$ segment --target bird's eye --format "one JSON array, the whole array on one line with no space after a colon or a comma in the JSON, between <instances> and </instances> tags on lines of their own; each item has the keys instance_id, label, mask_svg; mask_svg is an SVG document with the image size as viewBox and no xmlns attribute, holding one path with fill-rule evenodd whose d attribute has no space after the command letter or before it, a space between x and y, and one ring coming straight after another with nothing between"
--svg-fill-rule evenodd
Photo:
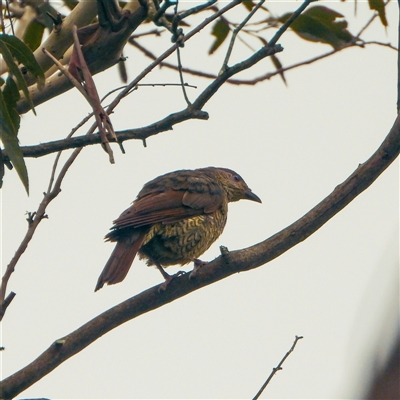
<instances>
[{"instance_id":1,"label":"bird's eye","mask_svg":"<svg viewBox=\"0 0 400 400\"><path fill-rule=\"evenodd\" d=\"M233 175L233 180L237 182L241 181L240 180L239 176L235 175Z\"/></svg>"}]
</instances>

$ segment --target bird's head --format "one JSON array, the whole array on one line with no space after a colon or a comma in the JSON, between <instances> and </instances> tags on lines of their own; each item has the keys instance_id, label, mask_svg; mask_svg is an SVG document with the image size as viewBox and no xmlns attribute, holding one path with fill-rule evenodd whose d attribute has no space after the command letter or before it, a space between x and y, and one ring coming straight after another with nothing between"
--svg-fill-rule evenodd
<instances>
[{"instance_id":1,"label":"bird's head","mask_svg":"<svg viewBox=\"0 0 400 400\"><path fill-rule=\"evenodd\" d=\"M255 201L261 203L261 199L255 194L251 190L241 176L234 171L224 168L215 168L218 179L227 193L228 201L231 202L240 201L238 200L245 199Z\"/></svg>"}]
</instances>

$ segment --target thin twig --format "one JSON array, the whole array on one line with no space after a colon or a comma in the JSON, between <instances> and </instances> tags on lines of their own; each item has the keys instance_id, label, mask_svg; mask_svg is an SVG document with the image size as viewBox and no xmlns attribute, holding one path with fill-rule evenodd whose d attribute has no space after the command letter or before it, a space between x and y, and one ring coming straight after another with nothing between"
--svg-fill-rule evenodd
<instances>
[{"instance_id":1,"label":"thin twig","mask_svg":"<svg viewBox=\"0 0 400 400\"><path fill-rule=\"evenodd\" d=\"M129 37L135 39L145 36L152 35L159 36L163 33L161 32L165 32L165 30L153 29L151 30L146 32L140 33L134 33Z\"/></svg>"},{"instance_id":2,"label":"thin twig","mask_svg":"<svg viewBox=\"0 0 400 400\"><path fill-rule=\"evenodd\" d=\"M93 79L85 60L78 37L76 24L72 28L72 32L74 40L74 47L79 59L79 67L82 72L85 82L85 90L87 93L87 99L93 110L102 141L103 148L109 156L110 163L115 163L112 149L111 148L107 136L107 131L117 142L117 139L110 119L107 113L103 108Z\"/></svg>"},{"instance_id":3,"label":"thin twig","mask_svg":"<svg viewBox=\"0 0 400 400\"><path fill-rule=\"evenodd\" d=\"M180 86L181 86L185 101L186 101L187 105L191 105L191 103L187 95L186 88L185 90L186 85L183 79L182 66L180 53L180 49L178 46L176 50L177 51L178 69L180 79L181 83Z\"/></svg>"},{"instance_id":4,"label":"thin twig","mask_svg":"<svg viewBox=\"0 0 400 400\"><path fill-rule=\"evenodd\" d=\"M262 5L265 1L266 0L261 0L251 11L243 21L234 29L228 49L222 66L220 71L225 71L228 66L229 59L233 49L234 44L236 37L240 31L247 23L251 18L258 10Z\"/></svg>"},{"instance_id":5,"label":"thin twig","mask_svg":"<svg viewBox=\"0 0 400 400\"><path fill-rule=\"evenodd\" d=\"M58 68L70 81L80 92L85 98L90 105L90 100L87 93L79 81L69 72L67 68L63 65L45 48L41 49L45 55L46 54L53 62Z\"/></svg>"},{"instance_id":6,"label":"thin twig","mask_svg":"<svg viewBox=\"0 0 400 400\"><path fill-rule=\"evenodd\" d=\"M387 47L393 50L397 51L398 49L390 43L386 43L375 41L365 41L367 42L363 42L363 44L364 46L368 44L373 44L384 47Z\"/></svg>"},{"instance_id":7,"label":"thin twig","mask_svg":"<svg viewBox=\"0 0 400 400\"><path fill-rule=\"evenodd\" d=\"M62 153L62 150L57 153L55 160L53 164L51 175L49 182L47 193L50 193L52 189L54 180L55 178L55 174L60 157ZM93 112L92 112L76 125L66 137L65 139L68 139L72 137L76 132L79 129L93 116Z\"/></svg>"},{"instance_id":8,"label":"thin twig","mask_svg":"<svg viewBox=\"0 0 400 400\"><path fill-rule=\"evenodd\" d=\"M272 372L271 373L260 389L254 397L253 400L257 400L260 396L273 377L278 371L282 370L282 366L284 362L287 358L293 351L298 341L299 340L303 338L303 336L299 336L295 335L295 340L293 344L289 350L281 360L277 366L277 367L273 368Z\"/></svg>"},{"instance_id":9,"label":"thin twig","mask_svg":"<svg viewBox=\"0 0 400 400\"><path fill-rule=\"evenodd\" d=\"M180 46L177 46L176 48L178 67L178 71L181 84L181 86L184 98L188 106L191 104L186 92L185 85L183 77L182 68L181 55L180 50ZM182 43L182 37L183 39L182 33L178 33L177 25L179 21L178 21L177 17L178 9L178 0L174 8L174 19L173 26L175 26L175 30L176 30L175 36L177 36L175 41L179 44L180 43Z\"/></svg>"},{"instance_id":10,"label":"thin twig","mask_svg":"<svg viewBox=\"0 0 400 400\"><path fill-rule=\"evenodd\" d=\"M255 48L254 48L248 43L247 42L243 37L239 36L238 35L238 40L242 42L245 46L253 52L256 51Z\"/></svg>"},{"instance_id":11,"label":"thin twig","mask_svg":"<svg viewBox=\"0 0 400 400\"><path fill-rule=\"evenodd\" d=\"M177 86L181 87L182 83L165 83L160 82L156 83L142 83L135 86L131 91L137 90L138 87L157 87L159 86L164 87L173 86ZM122 85L124 86L121 86L111 90L105 95L101 98L101 102L102 102L109 96L113 93L114 93L123 89L127 86L126 85ZM197 86L186 83L184 83L185 87L197 89Z\"/></svg>"},{"instance_id":12,"label":"thin twig","mask_svg":"<svg viewBox=\"0 0 400 400\"><path fill-rule=\"evenodd\" d=\"M164 0L164 1L158 10L153 18L153 21L156 25L157 23L157 22L165 13L168 8L169 7L173 5L173 3L169 0Z\"/></svg>"},{"instance_id":13,"label":"thin twig","mask_svg":"<svg viewBox=\"0 0 400 400\"><path fill-rule=\"evenodd\" d=\"M319 0L305 0L303 3L290 17L278 30L273 37L269 42L270 45L275 45L279 39L283 34L297 18L309 5L309 4Z\"/></svg>"},{"instance_id":14,"label":"thin twig","mask_svg":"<svg viewBox=\"0 0 400 400\"><path fill-rule=\"evenodd\" d=\"M207 2L194 7L183 12L179 15L177 17L178 20L181 21L189 16L193 14L196 14L208 8L217 2L217 0L211 0Z\"/></svg>"},{"instance_id":15,"label":"thin twig","mask_svg":"<svg viewBox=\"0 0 400 400\"><path fill-rule=\"evenodd\" d=\"M7 297L4 300L1 305L0 310L0 322L2 318L7 309L11 302L14 298L16 294L16 293L11 291Z\"/></svg>"},{"instance_id":16,"label":"thin twig","mask_svg":"<svg viewBox=\"0 0 400 400\"><path fill-rule=\"evenodd\" d=\"M153 87L160 86L164 87L171 86L177 86L181 87L182 85L182 83L150 83L146 84L139 84L136 86L141 87ZM185 87L197 89L197 86L192 84L185 83L183 84Z\"/></svg>"}]
</instances>

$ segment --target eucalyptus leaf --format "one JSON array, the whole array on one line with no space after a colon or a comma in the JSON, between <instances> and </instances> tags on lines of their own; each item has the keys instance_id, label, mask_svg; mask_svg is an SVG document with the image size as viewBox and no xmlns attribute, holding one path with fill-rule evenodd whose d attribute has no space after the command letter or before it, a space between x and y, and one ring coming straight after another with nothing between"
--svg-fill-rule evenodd
<instances>
[{"instance_id":1,"label":"eucalyptus leaf","mask_svg":"<svg viewBox=\"0 0 400 400\"><path fill-rule=\"evenodd\" d=\"M211 32L214 37L215 35L215 40L212 45L209 51L209 54L213 54L220 46L225 40L227 37L229 33L230 29L228 23L225 19L221 18L213 25L212 32Z\"/></svg>"},{"instance_id":2,"label":"eucalyptus leaf","mask_svg":"<svg viewBox=\"0 0 400 400\"><path fill-rule=\"evenodd\" d=\"M33 75L37 78L39 86L44 85L45 76L42 70L36 60L32 52L26 44L16 37L11 35L0 35L0 42L6 44L13 57L15 57L19 63L23 64Z\"/></svg>"},{"instance_id":3,"label":"eucalyptus leaf","mask_svg":"<svg viewBox=\"0 0 400 400\"><path fill-rule=\"evenodd\" d=\"M32 101L29 95L29 91L26 83L20 70L14 61L13 56L7 44L3 41L0 35L0 51L3 55L3 58L7 65L12 76L17 80L18 86L23 92L31 108L36 115Z\"/></svg>"},{"instance_id":4,"label":"eucalyptus leaf","mask_svg":"<svg viewBox=\"0 0 400 400\"><path fill-rule=\"evenodd\" d=\"M28 25L25 31L23 39L25 43L29 48L31 51L35 51L40 45L41 44L44 32L45 26L35 20L32 20Z\"/></svg>"},{"instance_id":5,"label":"eucalyptus leaf","mask_svg":"<svg viewBox=\"0 0 400 400\"><path fill-rule=\"evenodd\" d=\"M17 135L18 128L15 124L16 122L15 109L11 108L11 114L2 92L0 89L0 138L4 146L6 153L18 174L26 190L27 194L29 194L29 182L27 169L24 160L22 152L19 146ZM19 125L19 119L18 118L18 125ZM19 115L16 116L19 118Z\"/></svg>"},{"instance_id":6,"label":"eucalyptus leaf","mask_svg":"<svg viewBox=\"0 0 400 400\"><path fill-rule=\"evenodd\" d=\"M356 39L347 29L347 21L343 20L343 15L325 6L315 6L308 9L295 20L290 27L298 35L305 40L324 43L331 45L335 49L339 49L344 45L355 41ZM293 13L287 13L278 18L278 21L282 23L286 22Z\"/></svg>"},{"instance_id":7,"label":"eucalyptus leaf","mask_svg":"<svg viewBox=\"0 0 400 400\"><path fill-rule=\"evenodd\" d=\"M388 24L386 17L385 8L385 4L383 0L368 0L369 6L371 10L374 10L378 12L381 22L385 27L389 25Z\"/></svg>"}]
</instances>

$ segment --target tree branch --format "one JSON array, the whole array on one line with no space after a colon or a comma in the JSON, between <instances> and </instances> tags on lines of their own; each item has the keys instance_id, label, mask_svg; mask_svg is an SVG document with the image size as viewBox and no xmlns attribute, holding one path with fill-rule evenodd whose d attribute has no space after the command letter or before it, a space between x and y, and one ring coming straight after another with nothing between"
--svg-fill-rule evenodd
<instances>
[{"instance_id":1,"label":"tree branch","mask_svg":"<svg viewBox=\"0 0 400 400\"><path fill-rule=\"evenodd\" d=\"M208 114L201 110L206 103L227 80L234 75L242 71L251 67L264 58L283 50L279 45L273 47L269 46L264 47L247 59L229 68L212 82L198 97L193 104L181 111L169 115L163 119L145 127L120 131L115 132L119 143L129 139L136 139L143 140L164 131L171 130L173 125L191 119L208 119ZM94 135L63 139L33 146L21 146L24 157L39 157L63 150L101 143L100 135L96 134ZM106 110L108 114L130 90L132 85L129 85L129 89L125 88L123 96L118 96ZM7 153L3 150L3 158L7 158ZM110 138L110 142L115 142L115 139ZM135 79L135 82L140 79Z\"/></svg>"},{"instance_id":2,"label":"tree branch","mask_svg":"<svg viewBox=\"0 0 400 400\"><path fill-rule=\"evenodd\" d=\"M189 279L189 274L178 277L169 284L167 292L158 293L158 284L108 310L96 317L68 335L56 341L34 361L19 371L2 381L0 394L2 398L10 398L14 397L49 373L69 358L78 353L106 333L124 323L145 313L160 307L196 290L218 281L238 272L247 271L258 267L274 259L304 240L315 232L374 182L379 176L397 157L400 151L400 117L399 115L389 133L379 148L366 162L362 164L342 183L336 187L334 191L300 219L263 242L242 250L230 252L224 251L222 255L206 265L198 271L195 279Z\"/></svg>"},{"instance_id":3,"label":"tree branch","mask_svg":"<svg viewBox=\"0 0 400 400\"><path fill-rule=\"evenodd\" d=\"M63 21L60 29L51 31L52 32L43 44L35 50L34 55L36 60L44 71L46 71L53 66L52 62L43 52L43 48L45 48L53 54L58 59L60 59L68 48L72 45L73 41L72 34L71 35L72 26L75 25L79 28L87 25L94 19L97 13L97 7L96 2L88 1L81 1L76 6ZM26 77L28 85L33 84L36 80L28 73ZM7 65L4 63L0 63L0 75L7 71Z\"/></svg>"},{"instance_id":4,"label":"tree branch","mask_svg":"<svg viewBox=\"0 0 400 400\"><path fill-rule=\"evenodd\" d=\"M301 336L297 336L296 334L295 340L291 347L284 356L276 367L274 367L272 371L260 389L254 397L253 400L257 400L260 396L275 374L280 370L282 370L282 366L285 361L292 352L293 352L296 345L299 340L304 338Z\"/></svg>"},{"instance_id":5,"label":"tree branch","mask_svg":"<svg viewBox=\"0 0 400 400\"><path fill-rule=\"evenodd\" d=\"M108 24L104 25L96 24L86 26L78 31L82 45L82 50L91 73L94 75L107 69L114 65L119 61L123 47L131 34L145 19L147 15L147 9L142 6L132 13L129 12L121 16L121 23L114 29ZM69 79L63 75L54 74L46 80L44 88L40 90L34 85L30 85L29 90L30 96L34 105L38 105L71 89L73 86ZM17 111L21 114L29 111L29 105L24 97L17 102ZM54 43L54 51L48 46L46 46L47 41L40 49L41 53L43 47L58 59L62 57L63 53L59 56L58 42ZM68 47L72 44L73 40L72 35L72 26L68 26ZM84 3L89 3L93 6L94 2L81 2ZM51 60L46 62L53 64Z\"/></svg>"}]
</instances>

